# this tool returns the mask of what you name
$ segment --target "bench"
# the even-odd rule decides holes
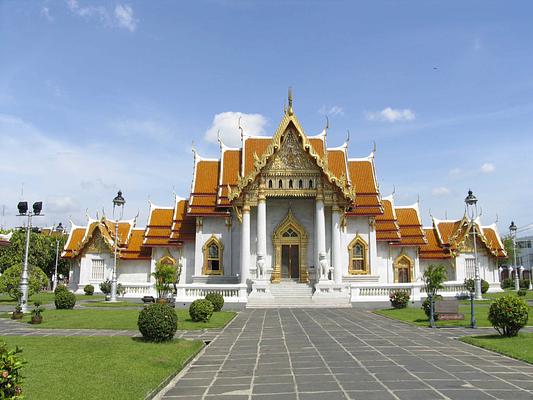
[[[447,299],[445,300],[437,300],[435,303],[435,313],[438,317],[438,320],[464,320],[464,314],[459,314],[459,301],[456,299]]]
[[[155,300],[153,296],[144,296],[142,299],[142,301],[144,304],[151,303],[155,303]]]

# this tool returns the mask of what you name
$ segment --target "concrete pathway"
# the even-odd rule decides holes
[[[444,399],[533,399],[533,365],[517,361],[452,339],[467,334],[483,334],[494,330],[443,329],[433,330],[415,327],[385,318],[360,309],[269,309],[265,310],[248,310],[239,314],[205,350],[200,357],[195,360],[164,390],[155,398],[199,400],[213,399],[230,400],[271,400],[402,399],[421,400]]]

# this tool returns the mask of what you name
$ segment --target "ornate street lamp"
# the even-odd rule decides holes
[[[31,221],[33,216],[44,216],[41,214],[42,208],[42,202],[35,202],[32,207],[34,212],[28,210],[28,203],[24,201],[18,203],[17,207],[19,212],[18,216],[23,216],[27,217],[26,233],[25,252],[24,260],[19,289],[20,293],[19,304],[23,313],[29,312],[27,307],[28,299],[29,280],[28,271],[28,262],[30,238],[31,226]]]
[[[65,228],[63,227],[61,222],[60,221],[54,231],[56,235],[56,250],[55,269],[53,279],[53,290],[54,292],[57,287],[58,281],[58,267],[59,251],[59,247],[60,239],[63,234],[65,230]]]
[[[517,267],[516,248],[516,239],[517,227],[514,223],[514,221],[512,221],[510,226],[509,227],[510,236],[512,241],[513,247],[513,265],[515,273],[515,290],[518,291],[519,289],[520,278],[519,275],[519,268]]]
[[[476,236],[476,229],[475,220],[478,216],[477,205],[477,198],[473,194],[473,193],[470,189],[466,198],[465,199],[466,207],[466,211],[470,219],[470,226],[472,231],[473,239],[474,255],[475,267],[474,278],[475,300],[482,300],[481,285],[480,271],[479,270],[477,249]]]
[[[124,198],[121,191],[119,189],[117,196],[113,200],[113,218],[115,222],[115,227],[114,250],[114,262],[112,276],[111,295],[110,302],[116,302],[117,288],[117,254],[119,242],[119,220],[122,219],[125,202]],[[120,218],[118,219],[115,218],[115,208],[120,208]]]

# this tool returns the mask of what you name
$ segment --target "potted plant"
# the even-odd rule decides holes
[[[32,310],[31,323],[34,324],[40,324],[42,321],[42,313],[45,309],[42,307],[40,302],[34,302],[34,309]]]
[[[19,305],[18,304],[15,308],[15,309],[12,314],[11,319],[22,319],[23,315],[24,315],[22,311],[22,307]]]
[[[167,303],[169,295],[172,290],[172,284],[175,282],[177,269],[174,265],[166,263],[161,263],[159,260],[156,264],[156,268],[154,273],[152,275],[156,281],[156,288],[158,296],[157,301],[159,303]]]

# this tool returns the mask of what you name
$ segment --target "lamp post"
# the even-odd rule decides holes
[[[28,271],[28,264],[29,248],[32,216],[42,216],[41,212],[42,210],[42,202],[35,202],[32,207],[34,212],[28,210],[28,203],[24,201],[18,203],[17,207],[19,212],[18,216],[26,216],[27,218],[25,252],[24,260],[19,289],[20,294],[19,301],[19,305],[23,313],[27,313],[28,309],[27,305],[28,301],[29,278]]]
[[[477,207],[477,198],[473,194],[473,193],[470,189],[466,198],[465,199],[466,207],[466,211],[470,219],[470,224],[472,231],[473,237],[474,257],[475,265],[474,274],[474,278],[475,300],[482,300],[481,283],[480,272],[479,270],[476,237],[476,231],[475,220],[478,216]]]
[[[117,254],[119,242],[119,219],[115,219],[115,208],[118,207],[120,208],[120,218],[122,220],[125,201],[120,190],[119,189],[117,196],[113,200],[113,218],[115,221],[115,227],[114,250],[114,262],[112,275],[111,294],[110,302],[116,302],[117,288]]]
[[[60,238],[63,233],[65,230],[60,221],[54,231],[56,234],[56,250],[55,269],[53,279],[53,290],[54,292],[57,287],[58,281],[58,266],[59,252],[59,248]]]
[[[515,290],[518,291],[519,289],[519,279],[520,281],[519,272],[519,268],[517,267],[516,250],[516,239],[517,227],[514,223],[514,221],[512,221],[510,226],[509,227],[510,236],[512,241],[513,247],[513,265],[515,273]]]

